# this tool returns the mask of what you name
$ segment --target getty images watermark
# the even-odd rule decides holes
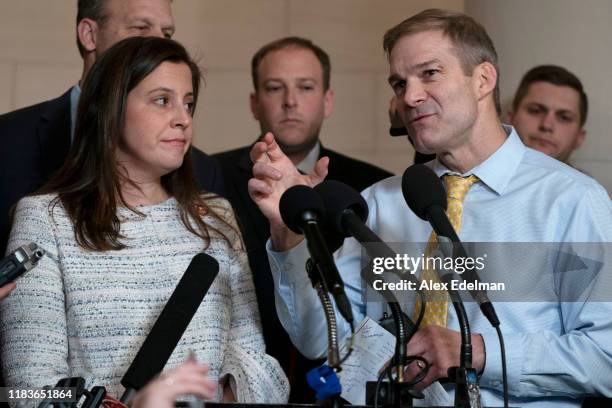
[[[416,292],[434,291],[445,297],[446,290],[455,290],[461,293],[475,290],[486,291],[492,301],[526,302],[551,301],[612,301],[612,248],[610,243],[463,243],[463,250],[454,245],[433,247],[427,243],[389,243],[392,253],[377,243],[368,243],[362,251],[361,262],[361,276],[367,285],[366,302],[389,301],[385,294],[392,293],[400,302],[413,300]],[[466,293],[464,301],[473,301]]]
[[[487,254],[476,257],[467,256],[463,257],[441,256],[437,254],[429,257],[424,254],[415,257],[405,254],[397,254],[393,257],[373,257],[372,262],[372,274],[379,275],[388,272],[400,271],[414,275],[419,271],[428,270],[436,271],[436,275],[443,271],[457,274],[457,278],[442,283],[439,279],[425,279],[417,280],[401,279],[395,282],[388,282],[383,279],[375,279],[372,283],[372,287],[376,290],[392,290],[428,291],[461,290],[505,290],[505,282],[483,282],[478,280],[467,281],[458,277],[468,270],[479,272],[484,270]]]

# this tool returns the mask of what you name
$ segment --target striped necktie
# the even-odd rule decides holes
[[[448,204],[446,213],[455,231],[459,234],[461,223],[463,208],[463,201],[471,186],[478,181],[477,177],[473,175],[466,177],[462,177],[448,174],[443,177],[447,193],[447,200]],[[427,290],[425,292],[426,299],[435,299],[427,303],[423,319],[420,327],[425,327],[429,325],[436,325],[445,327],[447,323],[448,307],[448,296],[445,291]],[[441,282],[434,268],[424,268],[420,278],[426,282],[437,283]],[[425,254],[426,258],[431,255],[437,245],[437,235],[432,231]],[[421,304],[420,299],[417,299],[414,316],[416,320],[420,312]]]

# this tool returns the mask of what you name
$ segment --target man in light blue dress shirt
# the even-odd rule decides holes
[[[460,239],[465,242],[528,243],[598,243],[602,259],[611,257],[605,251],[612,239],[612,207],[605,189],[592,179],[541,153],[524,146],[514,129],[500,123],[497,58],[492,42],[482,26],[461,13],[439,10],[426,10],[393,27],[385,34],[384,45],[390,64],[389,82],[397,99],[398,110],[417,151],[428,154],[435,153],[437,158],[427,165],[440,177],[449,173],[462,176],[475,175],[480,180],[472,186],[464,200]],[[585,394],[612,396],[612,301],[611,269],[609,263],[600,264],[588,284],[572,297],[573,283],[555,271],[549,277],[542,269],[542,260],[517,253],[516,277],[524,286],[550,278],[550,293],[561,296],[495,303],[506,342],[510,404],[517,406],[579,406]],[[271,235],[268,247],[277,297],[276,303],[280,319],[296,346],[308,357],[322,357],[326,349],[326,327],[319,301],[303,270],[308,254],[303,238],[293,233],[283,224],[278,208],[279,198],[288,187],[297,184],[315,185],[326,177],[328,159],[321,158],[310,175],[300,175],[276,144],[272,134],[253,146],[254,177],[249,183],[250,194],[270,221]],[[376,184],[363,192],[370,211],[367,223],[384,241],[426,243],[432,228],[408,209],[401,192],[401,177],[392,177]],[[472,336],[474,367],[479,371],[483,405],[502,405],[502,379],[499,347],[495,333],[474,303],[466,303]],[[408,345],[408,354],[421,356],[433,365],[423,383],[423,387],[446,377],[448,367],[459,365],[460,337],[456,315],[450,310],[446,327],[430,326],[417,332]],[[383,312],[382,304],[364,301],[365,288],[360,275],[361,249],[352,238],[334,255],[357,321],[366,316],[379,320]],[[340,335],[349,334],[348,325],[338,316]],[[453,384],[444,384],[445,389],[452,395]]]

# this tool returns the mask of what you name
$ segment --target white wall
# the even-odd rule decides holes
[[[572,161],[575,166],[585,171],[607,187],[608,193],[612,191],[612,94],[612,0],[535,0],[466,0],[466,12],[483,24],[493,39],[500,57],[501,85],[502,100],[510,101],[524,73],[533,66],[543,64],[554,64],[564,66],[578,76],[582,81],[589,100],[589,111],[586,124],[587,136],[585,144],[574,153]]]
[[[413,152],[406,139],[388,137],[387,107],[391,92],[386,82],[387,68],[381,45],[383,32],[396,23],[425,8],[440,7],[466,11],[484,24],[494,39],[501,58],[501,90],[505,99],[511,98],[521,76],[531,66],[543,63],[556,63],[566,66],[583,80],[591,103],[587,128],[589,133],[587,143],[575,156],[575,163],[607,186],[612,192],[612,139],[609,134],[612,109],[612,84],[608,79],[612,64],[612,0],[588,0],[579,2],[572,0],[434,0],[173,0],[173,10],[177,27],[176,39],[184,43],[207,70],[206,81],[196,119],[196,145],[211,153],[251,143],[258,133],[258,126],[249,113],[248,96],[251,91],[250,60],[253,53],[263,44],[283,36],[296,35],[310,38],[329,53],[332,61],[332,87],[336,93],[335,113],[325,123],[322,132],[324,145],[372,162],[399,174],[411,163]],[[76,0],[7,0],[0,2],[0,113],[60,95],[80,78],[81,63],[74,40]]]
[[[250,74],[250,59],[259,47],[272,40],[289,35],[303,36],[311,39],[329,53],[332,63],[332,85],[336,94],[335,112],[325,123],[321,136],[325,145],[375,163],[394,172],[401,172],[412,160],[413,151],[405,139],[393,139],[387,135],[388,128],[387,107],[391,92],[387,82],[387,67],[382,48],[382,37],[385,30],[409,16],[427,7],[443,7],[463,11],[464,0],[195,0],[175,0],[172,5],[177,29],[175,38],[185,44],[207,70],[206,83],[196,117],[196,145],[211,153],[248,144],[254,140],[260,130],[249,113],[248,96],[252,89]],[[0,113],[8,111],[60,95],[80,78],[81,63],[74,40],[76,0],[6,0],[0,4]]]

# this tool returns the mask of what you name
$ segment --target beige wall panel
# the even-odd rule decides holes
[[[196,145],[210,153],[231,149],[252,143],[259,134],[259,128],[257,123],[252,117],[249,107],[249,93],[252,88],[249,71],[238,71],[233,72],[210,70],[206,78],[206,86],[201,90],[196,121]]]
[[[21,0],[17,1],[2,1],[0,22],[0,47],[3,59],[17,59],[21,61],[44,61],[67,62],[79,62],[79,55],[76,47],[75,38],[76,0]]]
[[[587,134],[585,143],[575,154],[575,159],[580,159],[609,160],[612,165],[612,99],[610,96],[612,93],[612,85],[610,82],[610,68],[604,68],[603,70],[601,65],[581,68],[580,78],[584,85],[589,101],[589,110],[586,125]],[[612,28],[609,34],[610,42],[609,46],[612,54]],[[607,67],[612,66],[612,57],[608,57],[609,61]],[[612,193],[612,183],[610,183],[608,188]]]
[[[612,198],[612,182],[612,161],[608,160],[576,159],[573,164],[579,169],[583,171],[588,175],[594,178],[604,186],[608,186],[607,188],[609,196]]]
[[[14,85],[14,76],[15,68],[13,63],[6,61],[0,61],[0,113],[12,110],[11,109],[13,104],[14,90],[13,83]]]
[[[176,22],[181,24],[176,37],[183,40],[195,54],[203,56],[206,65],[211,67],[249,68],[251,56],[264,44],[277,38],[287,35],[287,2],[283,0],[225,0],[221,1],[203,0],[193,0],[189,1],[181,0],[188,4],[174,6]],[[191,6],[192,13],[184,13],[183,6],[188,12]]]
[[[16,91],[15,102],[15,109],[60,96],[72,86],[80,79],[81,69],[78,65],[76,66],[64,64],[52,64],[41,62],[39,63],[34,62],[30,63],[18,63],[16,70],[16,78],[15,87]]]
[[[324,123],[321,133],[321,139],[326,146],[341,152],[351,149],[359,149],[370,153],[375,147],[375,137],[376,133],[375,124],[376,101],[375,94],[375,76],[366,74],[353,74],[344,73],[336,75],[332,85],[335,95],[334,110],[332,114]]]
[[[612,64],[612,2],[608,0],[591,0],[580,2],[569,0],[540,0],[536,2],[525,0],[516,0],[509,2],[501,0],[466,0],[466,11],[486,27],[496,45],[500,58],[501,77],[500,88],[504,100],[511,100],[522,76],[528,69],[536,65],[550,63],[564,66],[576,74],[582,81],[589,99],[589,112],[586,126],[588,133],[586,142],[572,157],[583,168],[593,168],[592,175],[612,191],[612,185],[609,174],[601,173],[612,165],[612,140],[610,136],[612,101],[609,96],[612,92],[612,84],[609,80],[609,68]]]
[[[291,0],[290,27],[292,34],[308,37],[323,47],[331,55],[333,67],[338,70],[358,71],[369,70],[386,70],[386,63],[382,47],[382,36],[387,29],[413,14],[425,8],[442,6],[459,10],[463,8],[463,1],[450,0],[426,1],[387,0],[383,1],[369,0],[311,0],[307,1],[299,0]]]

